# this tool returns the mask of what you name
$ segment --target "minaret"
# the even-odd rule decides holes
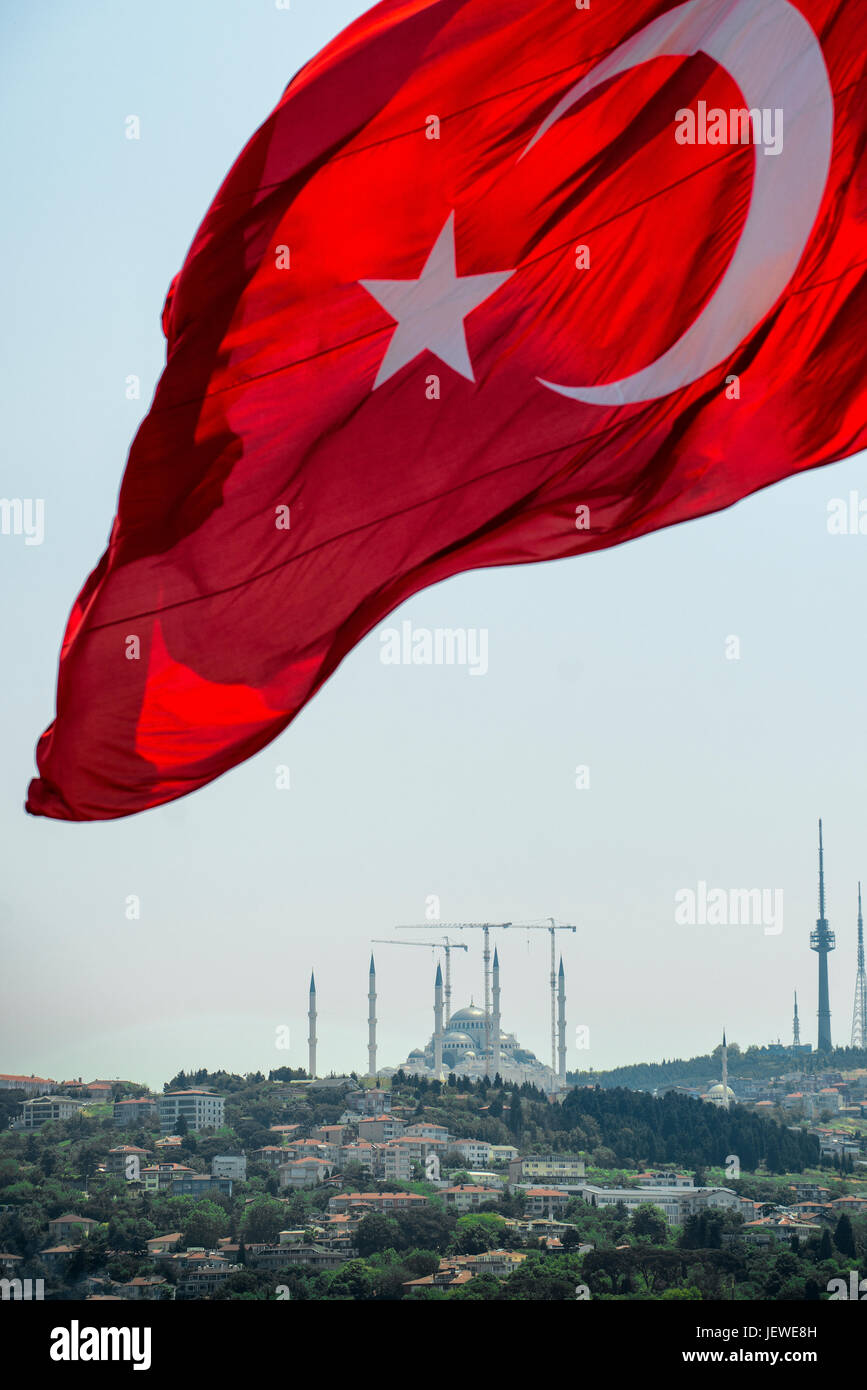
[[[493,1071],[495,1076],[500,1068],[500,1036],[501,1032],[500,1009],[500,991],[498,954],[495,946],[493,961],[493,1016],[492,1020],[493,1036]]]
[[[797,997],[797,993],[795,990],[794,995],[793,1035],[793,1047],[800,1047],[800,1038],[799,1019]]]
[[[726,1111],[729,1107],[728,1086],[727,1059],[727,1047],[725,1031],[724,1030],[722,1041],[722,1081],[723,1095],[722,1104]]]
[[[372,1077],[376,1077],[376,1054],[377,1050],[376,1041],[376,987],[375,966],[373,954],[371,954],[369,972],[369,1008],[368,1025],[369,1029],[368,1052],[368,1074]]]
[[[831,1019],[828,977],[828,955],[835,947],[835,935],[829,928],[825,913],[824,871],[823,856],[822,823],[820,818],[819,823],[819,916],[816,923],[816,928],[811,932],[810,943],[811,949],[817,952],[819,957],[818,990],[818,1034],[817,1049],[820,1053],[832,1051],[830,1019]]]
[[[867,1047],[867,977],[865,971],[864,937],[861,898],[861,885],[859,881],[858,888],[857,951],[857,968],[851,1040],[851,1047],[863,1048]]]
[[[566,1020],[565,1007],[566,1003],[564,967],[561,954],[559,966],[558,985],[558,1078],[565,1083],[566,1079]]]
[[[316,1014],[317,1014],[315,981],[313,972],[311,972],[308,1015],[309,1025],[308,1048],[308,1073],[311,1078],[316,1078],[316,1047],[317,1043],[316,1032]]]
[[[443,983],[441,967],[438,963],[435,981],[435,993],[434,1012],[435,1016],[434,1033],[434,1074],[437,1079],[442,1079],[442,1048],[443,1026]]]

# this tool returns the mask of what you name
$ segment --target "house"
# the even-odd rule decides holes
[[[232,1180],[207,1174],[201,1174],[191,1172],[173,1177],[171,1184],[171,1196],[187,1196],[202,1197],[214,1193],[220,1193],[228,1196],[232,1196]]]
[[[348,1126],[340,1124],[324,1124],[313,1128],[310,1133],[310,1138],[323,1144],[338,1147],[352,1139],[354,1131]]]
[[[509,1162],[509,1181],[518,1182],[527,1179],[546,1179],[551,1182],[572,1183],[584,1181],[585,1163],[578,1156],[566,1154],[551,1154],[546,1156],[532,1155],[517,1158]]]
[[[449,1144],[452,1140],[447,1128],[433,1123],[417,1122],[405,1127],[405,1134],[409,1137],[418,1137],[440,1141],[445,1144]]]
[[[468,1138],[455,1139],[450,1145],[450,1149],[457,1153],[466,1164],[475,1168],[485,1167],[491,1160],[490,1156],[492,1145],[486,1141]]]
[[[355,1208],[388,1212],[428,1205],[428,1198],[420,1194],[402,1192],[382,1193],[347,1193],[339,1194],[329,1199],[328,1208],[329,1212],[343,1213]]]
[[[374,1116],[360,1117],[357,1123],[359,1138],[371,1142],[382,1142],[400,1137],[405,1132],[405,1125],[400,1119],[389,1114]]]
[[[167,1162],[143,1167],[140,1171],[141,1178],[144,1183],[146,1192],[157,1191],[165,1191],[171,1188],[173,1181],[177,1178],[193,1174],[194,1170],[188,1166],[171,1162]]]
[[[553,1217],[554,1213],[564,1210],[573,1194],[558,1188],[538,1187],[531,1187],[525,1191],[525,1216],[530,1217],[540,1217],[544,1216]],[[645,1201],[649,1200],[646,1196]]]
[[[358,1090],[347,1096],[347,1109],[356,1113],[372,1116],[388,1113],[392,1108],[390,1092],[379,1088],[372,1088],[368,1090]]]
[[[178,1301],[207,1298],[231,1275],[244,1267],[231,1264],[225,1258],[213,1253],[188,1257],[184,1263],[178,1276],[175,1296]]]
[[[489,1203],[499,1203],[503,1193],[499,1190],[473,1184],[461,1184],[456,1186],[441,1189],[438,1195],[442,1197],[446,1207],[462,1213],[474,1210]]]
[[[578,1189],[577,1194],[591,1205],[602,1207],[621,1203],[630,1216],[639,1205],[651,1204],[660,1208],[670,1226],[680,1226],[689,1215],[709,1207],[731,1210],[745,1216],[753,1217],[754,1204],[729,1189],[711,1187],[653,1188],[649,1187],[629,1188],[603,1188],[589,1184]]]
[[[855,1194],[832,1199],[831,1206],[836,1217],[845,1212],[851,1216],[863,1214],[867,1209],[867,1194]]]
[[[251,1151],[250,1156],[252,1161],[271,1168],[276,1168],[285,1163],[290,1156],[290,1150],[281,1145],[268,1145]]]
[[[518,1149],[513,1145],[503,1145],[491,1144],[489,1156],[487,1161],[492,1164],[497,1163],[509,1163],[514,1159],[518,1157]]]
[[[755,1221],[745,1222],[739,1232],[732,1233],[732,1239],[740,1239],[750,1244],[759,1245],[770,1245],[772,1241],[777,1240],[788,1244],[796,1236],[801,1240],[806,1240],[812,1235],[821,1235],[822,1228],[814,1222],[810,1222],[785,1214],[773,1216],[767,1216]]]
[[[446,1267],[431,1275],[414,1280],[405,1282],[402,1287],[411,1292],[416,1289],[421,1289],[433,1287],[442,1289],[461,1286],[470,1282],[473,1277],[472,1271],[455,1267]]]
[[[58,1084],[54,1080],[33,1076],[26,1076],[15,1074],[0,1074],[0,1090],[9,1090],[23,1093],[28,1096],[35,1095],[45,1095],[54,1090]]]
[[[247,1164],[246,1155],[222,1155],[213,1157],[211,1163],[211,1173],[213,1177],[230,1179],[242,1182],[246,1181],[246,1168]]]
[[[151,1151],[132,1145],[122,1145],[109,1150],[105,1164],[105,1170],[108,1174],[124,1178],[128,1181],[140,1181],[143,1161],[150,1156]]]
[[[152,1238],[147,1241],[147,1247],[149,1255],[156,1257],[167,1255],[174,1255],[183,1238],[182,1233],[177,1232]]]
[[[503,1175],[495,1172],[482,1169],[483,1170],[468,1170],[467,1175],[472,1185],[479,1185],[488,1188],[495,1188],[502,1191],[507,1183],[507,1178]]]
[[[68,1213],[48,1221],[49,1236],[53,1239],[60,1241],[70,1237],[74,1237],[79,1240],[83,1237],[89,1236],[98,1223],[93,1219],[70,1213]]]
[[[81,1245],[64,1243],[52,1247],[48,1247],[39,1252],[39,1256],[49,1271],[54,1272],[61,1270],[81,1249]]]
[[[441,1259],[439,1270],[432,1275],[404,1283],[403,1287],[409,1290],[429,1288],[445,1288],[461,1286],[477,1275],[487,1274],[497,1278],[506,1278],[527,1258],[525,1253],[511,1251],[493,1250],[481,1254],[468,1256],[448,1256]]]
[[[119,1286],[120,1296],[126,1298],[134,1300],[151,1300],[174,1295],[174,1289],[163,1276],[138,1276]]]
[[[281,1165],[278,1170],[279,1174],[280,1187],[296,1189],[314,1187],[323,1181],[331,1173],[331,1165],[320,1158],[311,1157],[291,1160]]]
[[[149,1127],[156,1119],[158,1114],[156,1100],[150,1097],[143,1096],[114,1101],[113,1118],[115,1126],[122,1128],[129,1128],[141,1126]]]
[[[638,1174],[638,1182],[641,1187],[682,1188],[694,1189],[694,1180],[691,1175],[679,1172],[661,1171],[649,1171]]]
[[[315,1269],[324,1270],[337,1268],[354,1255],[354,1251],[331,1248],[317,1243],[307,1244],[285,1245],[272,1248],[271,1255],[265,1257],[266,1268],[270,1257],[274,1260],[273,1268],[284,1268],[303,1265]]]
[[[413,1160],[411,1154],[405,1147],[398,1143],[391,1142],[381,1145],[372,1146],[370,1168],[375,1177],[381,1181],[406,1181],[411,1180]]]
[[[43,1095],[23,1101],[20,1116],[13,1126],[17,1129],[31,1130],[37,1128],[50,1121],[68,1120],[77,1114],[84,1108],[85,1102],[74,1098],[55,1095]]]

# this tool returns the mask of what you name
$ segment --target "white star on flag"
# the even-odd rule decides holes
[[[486,300],[514,274],[514,270],[461,277],[457,275],[454,224],[456,215],[452,212],[438,237],[418,280],[365,280],[358,282],[397,323],[374,384],[374,390],[427,349],[470,382],[475,381],[466,338],[464,319]]]

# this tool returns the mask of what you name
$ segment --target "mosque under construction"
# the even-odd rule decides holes
[[[502,1028],[499,957],[494,950],[492,979],[492,1008],[488,1011],[473,1003],[450,1014],[445,998],[442,970],[438,964],[434,985],[434,1031],[426,1045],[412,1050],[404,1061],[395,1066],[377,1066],[376,962],[371,954],[368,981],[368,1076],[388,1077],[399,1071],[427,1077],[444,1079],[451,1073],[476,1079],[499,1075],[504,1082],[514,1084],[530,1083],[549,1093],[566,1088],[566,1014],[565,973],[561,957],[556,985],[556,1068],[545,1064],[530,1050],[521,1046],[515,1034]],[[316,985],[311,974],[309,1001],[308,1071],[311,1076],[316,1076]]]

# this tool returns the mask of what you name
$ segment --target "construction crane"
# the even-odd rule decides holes
[[[546,918],[528,922],[516,923],[512,925],[525,930],[544,930],[550,933],[551,954],[550,965],[551,1046],[552,1070],[557,1075],[556,1032],[557,982],[556,966],[555,933],[559,930],[566,930],[575,933],[578,928],[573,924],[557,924],[554,918]]]
[[[445,1021],[447,1025],[451,1016],[451,951],[455,949],[463,949],[466,953],[469,947],[462,943],[453,943],[448,936],[443,936],[443,943],[433,942],[422,943],[418,942],[398,941],[391,939],[372,939],[375,943],[382,944],[399,945],[444,951],[446,964],[445,985]]]
[[[441,924],[448,930],[482,930],[484,934],[484,944],[483,959],[484,963],[485,1029],[485,1075],[490,1076],[491,1039],[490,954],[489,931],[499,929],[506,929],[514,925],[508,921],[497,923],[449,923]],[[397,926],[396,930],[431,930],[431,923],[424,924],[406,924]]]

